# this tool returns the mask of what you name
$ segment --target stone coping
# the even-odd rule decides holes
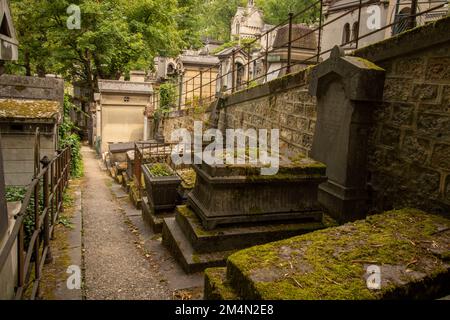
[[[450,16],[420,26],[387,39],[367,46],[354,51],[352,55],[367,59],[375,63],[396,57],[404,55],[442,43],[449,42],[450,40]]]

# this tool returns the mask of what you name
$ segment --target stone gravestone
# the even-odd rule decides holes
[[[328,181],[319,187],[318,200],[334,218],[341,222],[351,221],[366,217],[368,197],[366,184],[367,174],[366,164],[368,135],[375,103],[382,99],[385,71],[367,60],[356,57],[345,56],[339,47],[335,47],[332,51],[330,58],[314,68],[311,74],[311,80],[309,90],[310,94],[317,97],[318,105],[318,114],[311,157],[326,164]]]

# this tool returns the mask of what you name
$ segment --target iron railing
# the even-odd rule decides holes
[[[63,196],[65,189],[68,185],[70,174],[71,153],[69,148],[59,151],[57,156],[51,160],[46,157],[40,160],[40,135],[37,128],[34,149],[34,177],[28,186],[19,211],[15,218],[15,223],[11,233],[7,238],[4,246],[0,254],[0,272],[13,254],[17,254],[17,273],[15,299],[23,299],[28,296],[31,300],[39,298],[39,290],[44,264],[51,260],[50,241],[54,236],[54,230],[59,217],[59,213],[63,211]],[[32,215],[34,222],[32,233],[28,243],[25,243],[25,237],[24,222],[28,215]],[[13,248],[17,248],[17,253],[13,252]],[[33,212],[28,212],[31,206]]]
[[[448,14],[448,0],[396,0],[394,9],[390,14],[385,25],[378,29],[364,33],[360,32],[361,26],[365,24],[362,20],[363,9],[380,1],[374,0],[356,0],[345,3],[345,10],[336,10],[344,8],[332,8],[335,12],[340,13],[335,17],[325,21],[323,13],[326,5],[325,0],[317,0],[300,12],[294,14],[290,13],[287,19],[249,42],[233,48],[229,54],[225,55],[224,59],[231,63],[230,71],[222,70],[224,63],[205,69],[186,81],[172,84],[178,93],[170,107],[179,109],[200,106],[214,101],[219,93],[230,93],[249,88],[256,84],[267,82],[278,75],[291,73],[306,65],[319,63],[323,57],[331,52],[332,48],[323,49],[323,39],[324,29],[353,14],[357,15],[356,28],[352,30],[354,34],[344,41],[340,37],[335,44],[347,50],[354,50],[359,48],[362,40],[381,32],[385,32],[387,37],[386,29],[391,29],[391,35],[395,35],[414,27],[442,17]],[[318,21],[306,32],[297,37],[294,35],[295,23],[299,18],[312,11],[318,12]],[[293,57],[299,49],[298,44],[308,37],[315,37],[317,46],[313,49],[309,48],[310,57],[303,59],[297,59]],[[280,45],[273,46],[270,39],[281,28],[288,28],[288,34],[287,41]],[[269,69],[269,61],[272,55],[276,53],[287,56],[281,61],[282,66],[273,70]],[[160,93],[156,91],[153,98],[153,110],[160,108]],[[263,44],[262,50],[253,50]],[[219,74],[214,78],[215,73]],[[258,70],[261,66],[262,70]]]

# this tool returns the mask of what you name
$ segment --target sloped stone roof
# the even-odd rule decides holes
[[[130,81],[112,80],[106,80],[102,79],[98,81],[100,93],[128,93],[145,94],[149,94],[153,93],[153,88],[149,82],[134,82]]]
[[[292,30],[292,40],[295,40],[292,45],[293,48],[310,49],[317,49],[317,42],[315,34],[310,28],[301,24],[294,24]],[[289,39],[289,25],[285,25],[278,29],[274,42],[273,47],[278,48],[287,47]]]
[[[0,99],[0,118],[36,119],[58,119],[60,112],[60,103],[56,101],[42,100],[34,100]]]

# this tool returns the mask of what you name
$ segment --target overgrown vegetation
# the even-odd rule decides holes
[[[81,177],[83,174],[83,165],[81,151],[81,143],[80,138],[77,133],[75,133],[78,129],[75,125],[70,118],[70,111],[77,108],[70,100],[70,96],[65,94],[64,101],[64,112],[63,121],[59,129],[59,147],[62,149],[67,147],[71,147],[71,176],[75,178]]]
[[[26,212],[24,222],[24,235],[25,247],[27,247],[33,233],[35,224],[34,219],[34,195],[32,195],[28,206]],[[26,187],[6,187],[6,193],[5,197],[7,202],[23,202],[27,191]],[[43,203],[42,192],[40,192],[39,207],[41,213],[43,209]]]
[[[171,176],[174,174],[172,170],[165,164],[157,163],[159,164],[154,164],[150,166],[149,165],[149,170],[150,174],[154,177],[162,177]]]

